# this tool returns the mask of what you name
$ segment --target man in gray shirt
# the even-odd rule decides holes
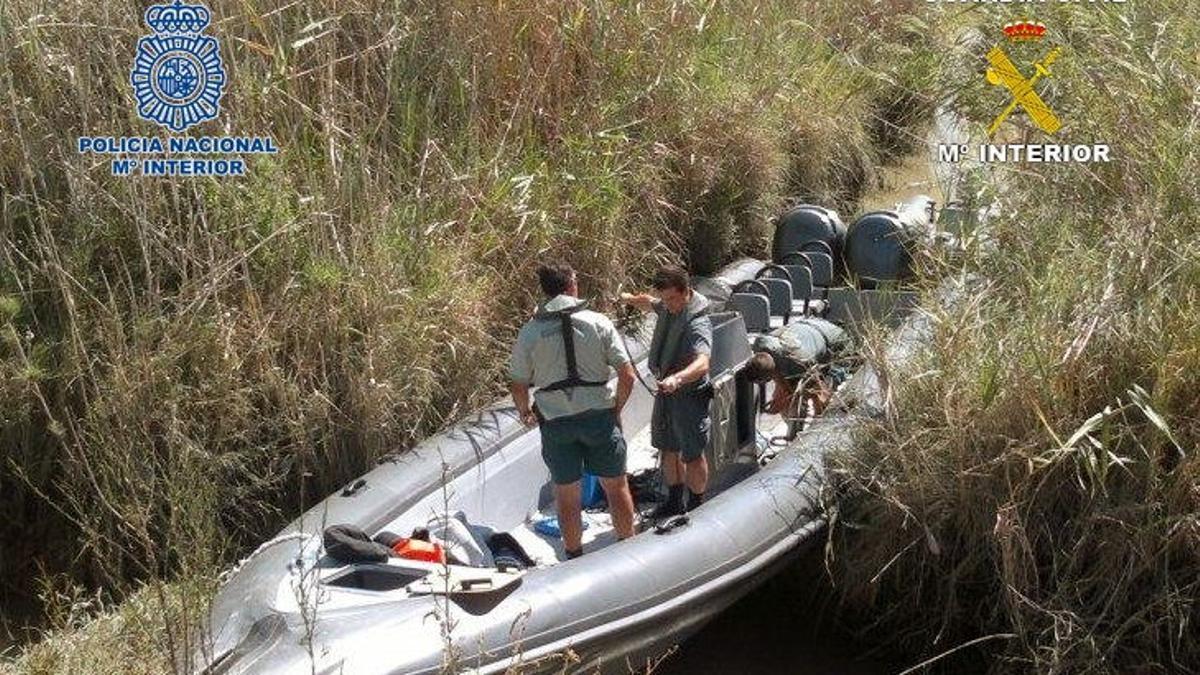
[[[578,285],[574,270],[566,264],[554,264],[538,267],[539,282],[547,299],[538,309],[534,317],[520,329],[510,360],[511,391],[518,411],[526,425],[540,424],[543,458],[551,472],[561,535],[568,559],[582,555],[581,478],[584,471],[598,477],[605,492],[617,537],[623,539],[633,535],[634,506],[625,473],[626,446],[620,425],[620,412],[632,391],[635,373],[614,324],[604,315],[585,309],[586,303],[578,298]],[[618,379],[615,395],[608,385],[610,366],[616,370]],[[530,400],[530,386],[536,387],[533,405]]]
[[[653,517],[658,519],[676,515],[695,508],[702,503],[710,472],[704,453],[709,440],[711,423],[709,412],[711,393],[708,377],[712,340],[712,325],[708,315],[708,299],[691,289],[688,273],[678,266],[665,266],[655,276],[653,285],[658,296],[622,294],[622,300],[646,312],[655,311],[657,319],[648,357],[650,369],[659,381],[651,422],[651,444],[660,451],[663,477],[668,490],[668,499],[654,511]],[[686,503],[684,497],[685,484],[688,491]]]

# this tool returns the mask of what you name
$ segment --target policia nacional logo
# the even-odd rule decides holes
[[[180,0],[175,0],[173,4],[153,5],[144,14],[145,23],[155,34],[140,38],[130,76],[135,93],[138,114],[142,119],[155,122],[177,134],[192,126],[217,117],[226,79],[217,38],[201,34],[210,22],[211,16],[206,6],[185,4]]]
[[[1041,78],[1050,76],[1049,66],[1061,55],[1061,48],[1054,48],[1032,64],[1034,73],[1027,79],[1001,46],[995,46],[986,56],[990,65],[985,75],[990,84],[1004,87],[1011,95],[1011,101],[987,129],[988,136],[992,136],[1017,107],[1021,107],[1032,122],[1046,134],[1054,134],[1062,125],[1060,120],[1036,91],[1035,86]],[[1021,21],[1005,25],[1003,32],[1011,43],[1040,43],[1046,34],[1045,24]]]
[[[194,126],[216,118],[220,113],[220,102],[228,82],[217,38],[202,34],[213,19],[209,9],[201,4],[185,4],[184,0],[171,0],[163,4],[149,6],[144,13],[144,22],[154,32],[138,40],[129,79],[133,87],[138,117],[166,128],[171,135],[108,136],[101,132],[78,137],[77,150],[81,155],[107,157],[113,177],[233,177],[248,175],[250,156],[274,154],[280,151],[271,136],[195,136],[182,134]]]

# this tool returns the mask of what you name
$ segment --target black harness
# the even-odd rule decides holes
[[[555,312],[561,323],[563,341],[568,374],[566,378],[538,388],[537,392],[555,391],[578,387],[600,387],[607,386],[607,380],[599,381],[584,380],[579,376],[575,350],[572,314],[585,308],[580,305]]]

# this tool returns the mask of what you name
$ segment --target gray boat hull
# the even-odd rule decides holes
[[[332,587],[327,580],[346,572],[321,554],[320,533],[326,525],[348,523],[370,532],[416,524],[434,503],[497,523],[518,520],[544,502],[546,478],[537,431],[523,428],[508,400],[498,403],[365,475],[362,487],[327,498],[254,553],[232,574],[213,605],[207,640],[197,656],[197,670],[212,673],[428,673],[465,670],[477,672],[629,672],[683,640],[730,604],[770,577],[806,544],[816,541],[825,523],[820,501],[826,452],[850,444],[851,432],[878,394],[878,380],[863,369],[844,388],[860,406],[826,414],[761,468],[754,459],[755,437],[731,441],[732,455],[715,458],[728,485],[690,515],[688,524],[663,533],[645,532],[625,541],[608,544],[580,559],[529,570],[517,585],[492,594],[413,596],[404,592]],[[640,388],[629,402],[624,420],[627,435],[647,425],[652,398]],[[906,353],[923,335],[922,321],[909,319],[894,335],[896,353]],[[729,439],[744,435],[735,419],[714,420],[715,427],[726,423]],[[743,260],[729,269],[742,276],[753,266]],[[636,360],[644,350],[639,342],[632,351]]]

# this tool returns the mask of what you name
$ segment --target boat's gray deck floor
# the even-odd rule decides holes
[[[540,513],[534,514],[521,525],[509,531],[539,567],[552,565],[565,559],[561,538],[544,535],[535,530],[534,524],[542,519],[557,516],[552,501],[542,507]],[[585,552],[597,550],[617,541],[609,513],[602,508],[583,512],[585,527],[582,538]],[[648,424],[640,432],[627,440],[627,473],[634,474],[658,466],[658,451],[650,445],[650,428]],[[787,422],[778,415],[759,414],[757,431],[764,440],[787,432]],[[637,510],[641,512],[652,508],[653,504],[637,504]],[[717,484],[722,476],[713,476],[710,482]],[[779,448],[767,447],[768,456]],[[735,480],[722,485],[726,487],[739,481]],[[743,478],[751,474],[748,472],[736,478]]]

